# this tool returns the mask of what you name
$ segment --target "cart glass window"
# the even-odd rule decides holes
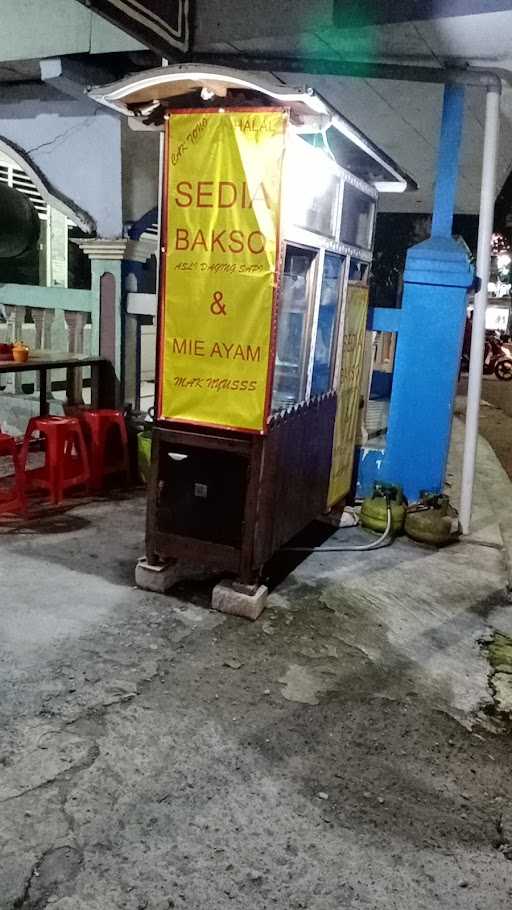
[[[369,263],[351,257],[350,260],[349,276],[348,277],[349,283],[356,283],[366,285],[368,285],[369,271]]]
[[[336,254],[326,253],[324,260],[314,357],[311,390],[311,395],[319,395],[325,393],[331,387],[336,349],[335,343],[341,292],[344,258]]]
[[[305,144],[301,139],[290,146],[286,174],[286,187],[285,192],[286,220],[289,226],[293,226],[308,230],[326,237],[335,238],[340,187],[340,177],[325,155]]]
[[[349,183],[345,183],[343,193],[340,239],[350,245],[365,249],[371,248],[375,207],[375,201],[360,190]]]
[[[280,410],[303,400],[305,388],[309,330],[314,293],[317,252],[288,244],[286,251],[279,298],[278,326],[272,410]]]

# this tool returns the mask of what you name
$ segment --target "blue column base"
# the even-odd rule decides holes
[[[356,455],[355,460],[357,475],[355,494],[357,499],[363,499],[372,494],[373,490],[374,484],[382,479],[381,474],[385,456],[385,449],[379,449],[363,446],[356,448]]]
[[[466,312],[467,292],[473,281],[473,272],[466,249],[452,238],[433,237],[409,251],[404,279],[405,285],[395,364],[385,457],[380,473],[382,481],[399,484],[410,501],[417,501],[422,491],[441,492],[444,486],[445,474]]]

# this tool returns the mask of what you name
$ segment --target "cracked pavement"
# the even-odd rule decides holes
[[[22,532],[1,536],[0,750],[0,910],[118,910],[309,908],[313,910],[463,910],[504,910],[512,905],[512,841],[510,736],[494,717],[487,663],[478,642],[490,627],[512,625],[500,552],[466,544],[438,554],[403,541],[373,554],[316,555],[303,562],[274,565],[275,588],[266,613],[254,624],[208,610],[209,581],[181,584],[171,596],[152,595],[133,588],[134,565],[143,548],[144,499],[139,495],[117,501],[90,503]]]

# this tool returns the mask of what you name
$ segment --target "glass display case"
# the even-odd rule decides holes
[[[296,138],[288,147],[285,174],[285,218],[288,228],[297,227],[328,238],[336,239],[341,185],[339,168],[318,149],[310,146],[301,139]]]
[[[337,348],[336,339],[341,303],[342,282],[345,258],[340,255],[332,253],[325,253],[321,285],[311,387],[311,395],[318,395],[326,393],[332,385],[335,360]]]
[[[281,264],[277,309],[278,323],[272,404],[273,413],[328,392],[335,387],[336,362],[341,355],[340,327],[347,281],[367,283],[376,209],[375,189],[356,178],[333,160],[328,146],[320,147],[318,137],[313,145],[297,136],[290,141],[286,151],[284,177],[283,235],[285,239]]]
[[[277,411],[299,402],[304,397],[311,311],[314,298],[315,277],[317,266],[318,252],[291,245],[286,246],[279,298],[279,310],[272,410]]]
[[[340,235],[341,242],[363,249],[370,249],[372,245],[373,230],[375,211],[375,203],[374,199],[347,181],[344,186],[341,218]]]
[[[278,297],[278,325],[272,407],[274,413],[319,395],[324,395],[335,387],[336,360],[341,356],[340,322],[344,304],[344,288],[348,281],[367,284],[376,206],[374,191],[361,181],[357,181],[341,168],[323,155],[323,167],[318,172],[316,166],[320,151],[296,138],[287,151],[284,233],[286,241],[282,258],[281,275]]]

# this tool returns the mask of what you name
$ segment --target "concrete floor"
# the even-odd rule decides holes
[[[512,904],[511,740],[495,713],[487,661],[479,642],[495,628],[512,633],[512,610],[505,594],[507,576],[493,504],[512,505],[511,487],[488,446],[480,446],[475,540],[438,552],[399,539],[388,549],[366,554],[315,554],[298,565],[282,561],[274,567],[275,587],[266,613],[254,624],[208,611],[210,581],[183,585],[167,598],[133,589],[133,567],[143,548],[144,498],[84,504],[58,518],[1,536],[0,749],[0,910],[94,910],[188,908],[192,910],[289,910],[509,910]],[[462,434],[456,425],[451,483],[455,484]],[[340,543],[365,537],[360,530],[343,530],[334,536]]]
[[[480,410],[480,432],[491,445],[508,476],[512,479],[512,383],[500,381],[495,377],[482,377],[482,402]],[[459,384],[459,390],[461,397],[462,410],[464,410],[467,390],[467,377],[463,376]]]

